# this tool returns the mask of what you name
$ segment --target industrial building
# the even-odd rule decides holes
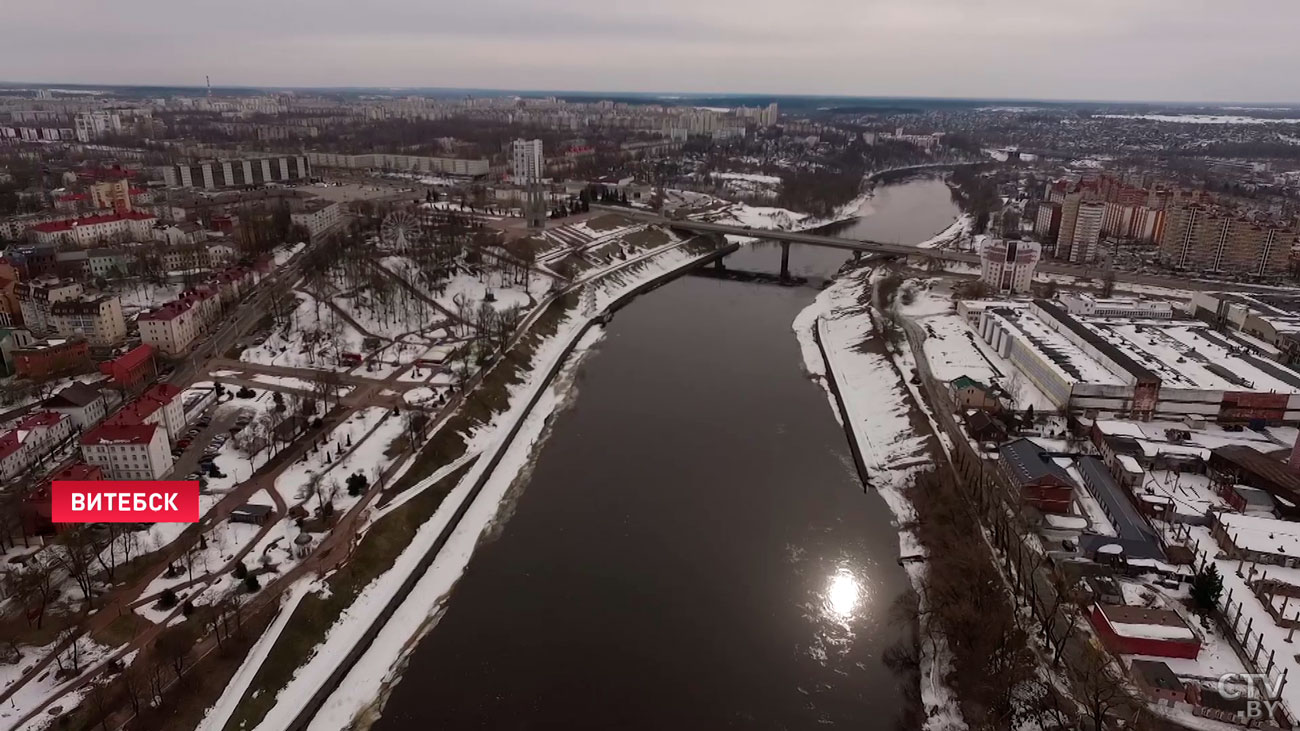
[[[1039,299],[1025,309],[991,306],[980,312],[978,334],[1059,409],[1091,416],[1119,416],[1143,420],[1158,419],[1179,420],[1189,416],[1226,423],[1300,423],[1300,373],[1245,349],[1204,324],[1184,321],[1121,320],[1076,317],[1054,302]]]

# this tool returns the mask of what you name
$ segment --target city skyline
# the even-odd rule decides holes
[[[207,75],[218,85],[262,87],[336,87],[460,88],[692,94],[725,93],[1227,103],[1300,103],[1300,80],[1275,73],[1299,60],[1286,30],[1300,24],[1300,7],[1275,0],[1255,0],[1252,13],[1200,0],[1188,4],[1162,0],[1137,7],[1109,0],[1089,9],[998,0],[973,5],[949,0],[852,2],[823,0],[814,7],[720,0],[702,8],[673,0],[648,6],[601,6],[565,1],[541,9],[505,0],[442,8],[390,0],[359,6],[332,3],[259,5],[240,0],[217,11],[140,1],[132,13],[100,14],[84,0],[72,0],[84,10],[69,15],[88,19],[72,23],[23,6],[8,13],[0,60],[26,83],[200,85]]]

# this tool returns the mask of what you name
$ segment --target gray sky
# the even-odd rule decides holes
[[[1300,2],[1290,0],[1078,0],[1069,3],[1040,0],[410,0],[118,0],[61,0],[56,11],[38,2],[8,2],[0,18],[0,76],[12,81],[200,85],[209,73],[215,85],[298,86],[435,86],[528,89],[783,93],[1144,100],[1300,102]]]

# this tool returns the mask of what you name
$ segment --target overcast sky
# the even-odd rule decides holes
[[[126,84],[202,85],[206,73],[215,85],[292,86],[405,86],[622,91],[734,92],[1075,99],[1300,102],[1300,3],[1295,0],[871,0],[549,0],[122,0],[60,0],[56,9],[38,2],[8,2],[0,16],[0,78],[13,81]]]

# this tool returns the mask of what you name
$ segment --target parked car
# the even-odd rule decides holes
[[[192,443],[192,439],[184,438],[177,441],[177,446],[183,449],[189,447]]]

